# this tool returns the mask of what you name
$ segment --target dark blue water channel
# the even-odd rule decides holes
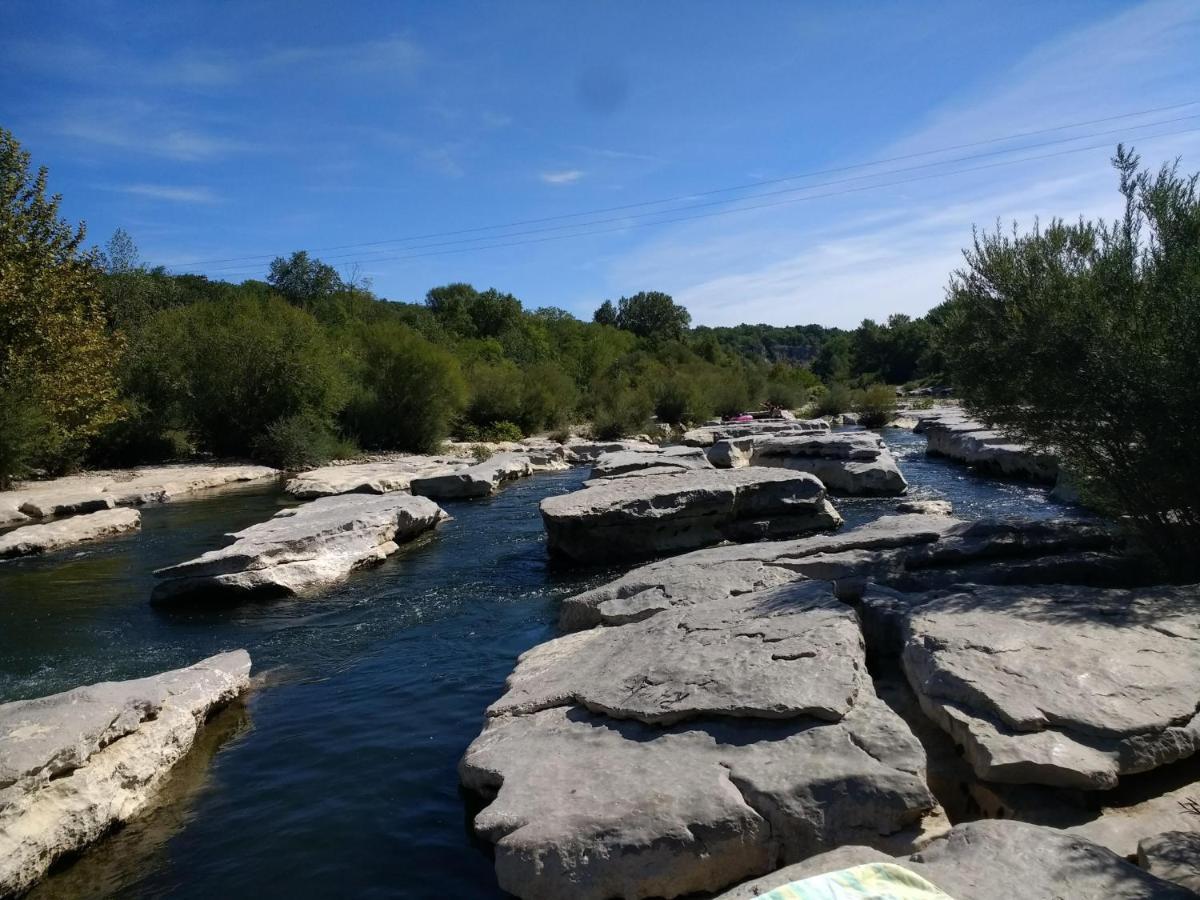
[[[455,766],[520,652],[552,636],[559,599],[613,575],[614,571],[567,572],[548,563],[537,505],[544,496],[576,489],[588,472],[580,469],[517,481],[490,500],[445,504],[454,519],[383,564],[318,597],[183,613],[149,607],[153,570],[226,543],[225,534],[264,519],[289,501],[274,485],[144,509],[142,533],[37,559],[0,563],[0,701],[37,696],[100,680],[135,677],[185,665],[222,650],[245,646],[254,658],[257,686],[246,701],[210,722],[200,745],[172,778],[169,802],[83,855],[35,889],[33,897],[499,897],[487,852],[470,837],[468,806],[458,791]],[[1048,499],[1045,489],[978,478],[955,464],[924,456],[924,439],[894,429],[886,434],[916,496],[951,499],[962,517],[990,515],[1058,516],[1074,512]],[[849,526],[892,511],[895,500],[838,500]]]

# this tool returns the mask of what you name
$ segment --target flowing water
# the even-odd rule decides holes
[[[265,518],[291,501],[274,485],[144,509],[142,533],[36,559],[0,563],[0,701],[37,696],[100,680],[136,677],[186,665],[222,650],[245,646],[254,660],[257,687],[246,700],[210,721],[200,744],[171,778],[168,801],[45,880],[32,898],[117,897],[500,897],[486,848],[471,837],[469,803],[458,791],[455,767],[520,652],[553,636],[558,600],[614,575],[616,570],[568,571],[548,564],[537,504],[545,496],[577,489],[588,472],[583,468],[518,481],[488,500],[443,504],[454,519],[382,564],[315,598],[260,603],[209,611],[168,612],[148,605],[153,570],[226,543],[224,535]],[[924,456],[924,438],[891,429],[884,434],[911,485],[912,496],[951,499],[960,517],[1074,515],[1040,488],[979,478],[953,463]],[[850,526],[892,511],[895,499],[836,500]]]

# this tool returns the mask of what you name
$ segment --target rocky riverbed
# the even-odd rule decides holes
[[[482,463],[452,455],[349,474],[305,473],[331,495],[295,506],[295,499],[270,493],[214,518],[206,545],[163,545],[154,562],[118,573],[109,602],[131,624],[94,656],[106,679],[58,675],[60,688],[111,679],[112,668],[146,676],[148,652],[188,636],[150,672],[171,670],[230,646],[248,646],[259,668],[303,665],[316,678],[271,675],[251,698],[255,729],[220,753],[222,775],[172,831],[171,891],[185,897],[220,883],[261,891],[369,892],[385,879],[412,896],[667,897],[728,890],[741,897],[838,865],[884,863],[906,867],[956,898],[1182,896],[1195,867],[1196,588],[1155,586],[1119,532],[1068,513],[1038,489],[995,484],[924,456],[924,443],[782,422],[664,450],[646,442],[500,447]],[[91,560],[116,559],[179,531],[158,524],[205,503],[142,509],[142,532],[80,545],[68,564],[60,550],[0,565],[0,592],[21,591],[22,605],[0,607],[0,643],[45,633],[23,626],[22,611],[72,598],[70,582],[55,576]],[[792,461],[876,462],[886,455],[906,485],[905,499],[826,489],[819,476]],[[147,605],[153,568],[162,585],[195,588],[204,580],[301,599],[228,609]],[[107,894],[147,896],[164,883],[133,860]],[[494,847],[494,865],[445,824],[460,816],[459,781],[471,800],[469,830]],[[418,509],[419,479],[453,478],[443,501],[450,519]],[[147,721],[173,720],[159,700],[129,700],[135,738]],[[148,799],[185,758],[149,754]],[[48,657],[35,642],[12,655],[28,661],[28,680]],[[108,839],[69,869],[84,884]],[[70,896],[63,875],[52,876],[34,896]],[[72,740],[67,720],[47,721],[49,743]],[[100,832],[82,830],[76,844],[52,836],[40,844],[69,851]],[[406,537],[441,521],[433,537],[394,552]],[[1014,509],[1023,519],[980,518],[979,512]],[[136,821],[154,821],[161,807],[147,801]],[[73,582],[103,593],[101,573]],[[106,626],[91,610],[80,635]],[[46,779],[44,786],[76,782],[79,774]]]

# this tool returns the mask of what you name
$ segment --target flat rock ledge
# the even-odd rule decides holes
[[[92,512],[117,506],[134,506],[171,501],[201,491],[239,483],[269,479],[280,475],[278,470],[262,466],[244,465],[206,465],[184,464],[149,467],[119,471],[70,476],[43,482],[23,482],[12,491],[0,492],[0,525],[23,521],[11,515],[14,509],[23,517],[34,518]]]
[[[1056,456],[1051,453],[1039,452],[970,417],[957,406],[932,410],[919,416],[914,431],[926,435],[929,453],[944,456],[985,472],[1054,485],[1059,475],[1059,464]]]
[[[805,420],[793,419],[757,419],[751,422],[741,423],[720,423],[705,425],[685,432],[682,438],[683,445],[697,447],[708,447],[721,440],[758,435],[776,434],[781,435],[800,435],[830,431],[830,424],[823,419]]]
[[[805,578],[832,581],[842,600],[867,603],[865,625],[880,636],[877,646],[890,645],[900,652],[899,627],[911,603],[877,591],[864,595],[870,582],[921,592],[969,582],[1079,583],[1126,577],[1138,562],[1122,555],[1111,530],[1085,521],[982,520],[970,523],[940,513],[885,516],[864,525],[834,534],[821,534],[797,539],[707,548],[659,560],[634,569],[615,580],[564,600],[560,609],[560,626],[566,630],[635,621],[676,606],[704,603]],[[924,597],[910,592],[900,597]]]
[[[441,474],[426,475],[412,479],[410,487],[413,494],[436,499],[469,499],[489,496],[497,491],[504,483],[540,472],[564,470],[569,466],[560,447],[557,453],[499,453],[480,463]]]
[[[285,492],[305,500],[348,493],[382,494],[396,491],[408,491],[414,478],[445,474],[465,468],[470,464],[460,457],[443,456],[403,455],[382,461],[327,466],[299,473],[286,483]]]
[[[796,435],[757,435],[717,440],[708,450],[708,458],[716,466],[723,468],[750,466],[778,467],[811,473],[820,479],[832,494],[890,496],[903,494],[908,486],[893,456],[877,435],[871,432],[818,433]]]
[[[568,635],[524,653],[508,682],[508,692],[489,709],[487,724],[459,763],[461,782],[488,802],[473,823],[477,834],[494,844],[499,886],[521,898],[669,898],[698,891],[709,891],[843,843],[866,843],[893,852],[907,852],[948,827],[924,780],[925,753],[903,721],[873,693],[855,612],[835,600],[827,584],[808,582],[664,612],[644,622]]]
[[[907,857],[895,858],[863,846],[845,846],[749,881],[718,896],[715,900],[750,900],[796,881],[854,866],[882,862],[897,864],[923,878],[955,900],[1135,900],[1182,900],[1196,897],[1192,892],[1140,868],[1104,848],[1052,828],[1011,821],[987,820],[958,824],[948,834]]]
[[[0,705],[0,895],[18,894],[29,888],[61,857],[81,849],[150,806],[170,769],[189,751],[210,712],[240,695],[249,686],[250,657],[243,649],[208,658],[190,667],[132,681],[99,683],[47,697]]]
[[[45,524],[36,524],[24,526],[0,536],[0,558],[35,555],[134,531],[140,528],[141,518],[139,511],[131,509],[109,509],[87,514],[75,516]]]
[[[577,492],[545,498],[540,506],[551,552],[580,563],[638,559],[687,550],[727,540],[748,541],[837,529],[842,519],[827,500],[822,482],[807,473],[749,467],[735,470],[694,471],[608,479]]]
[[[572,439],[562,446],[568,463],[581,464],[596,461],[602,454],[628,451],[639,452],[656,452],[659,448],[657,444],[650,441],[632,440],[596,441],[580,439]]]
[[[627,450],[605,453],[598,457],[592,467],[591,480],[649,473],[655,474],[708,469],[714,468],[702,448],[682,446],[651,450]]]
[[[207,552],[193,560],[155,571],[160,581],[153,590],[152,601],[159,602],[208,593],[274,596],[303,594],[343,580],[356,569],[380,562],[399,549],[399,544],[412,539],[448,517],[433,500],[401,493],[377,495],[348,494],[323,498],[277,513],[274,517],[231,535],[233,542],[225,547]]]
[[[935,596],[902,599],[903,668],[923,710],[954,738],[980,778],[1001,783],[1030,783],[1091,790],[1113,789],[1122,775],[1144,772],[1192,756],[1200,744],[1200,586],[1103,589],[1075,585],[1039,586],[972,586]]]

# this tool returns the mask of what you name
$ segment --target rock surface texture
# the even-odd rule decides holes
[[[672,471],[687,471],[713,468],[702,448],[683,446],[651,451],[620,451],[602,454],[593,465],[591,478],[600,479],[641,473],[651,469],[660,474]]]
[[[0,511],[16,509],[24,516],[35,518],[91,512],[118,506],[133,506],[169,501],[203,490],[276,477],[279,471],[268,467],[244,465],[200,465],[186,464],[150,467],[114,472],[69,476],[49,481],[20,483],[14,490],[0,493]],[[12,514],[0,512],[0,519]]]
[[[898,495],[907,491],[907,484],[893,456],[873,432],[841,432],[800,435],[762,435],[718,440],[708,450],[709,460],[718,467],[763,466],[784,468],[811,473],[820,479],[831,493],[851,495]]]
[[[435,499],[463,499],[483,497],[493,494],[504,483],[542,471],[552,471],[568,468],[561,451],[557,454],[499,453],[482,462],[449,472],[413,478],[410,488],[414,494]]]
[[[986,472],[1047,483],[1055,483],[1059,474],[1058,460],[1053,454],[1038,452],[971,418],[956,406],[932,410],[919,416],[914,430],[925,435],[928,442],[928,452],[950,458]]]
[[[722,471],[700,471],[607,479],[581,491],[547,498],[540,504],[550,551],[580,563],[636,559],[690,549],[727,540],[744,541],[830,530],[841,524],[841,519],[826,498],[823,485],[811,475],[774,469],[746,468]]]
[[[408,490],[413,479],[419,477],[444,474],[468,467],[469,461],[458,457],[405,455],[383,461],[327,466],[300,473],[288,481],[285,488],[286,492],[300,498],[307,499],[346,493],[361,493],[378,494]]]
[[[1138,861],[1140,866],[1159,878],[1169,881],[1200,894],[1200,832],[1194,831],[1185,832],[1175,831],[1155,835],[1141,840],[1138,849]]]
[[[971,586],[916,604],[904,616],[903,668],[926,713],[960,744],[979,777],[989,781],[1042,784],[1089,789],[1112,789],[1122,775],[1147,771],[1193,755],[1200,744],[1200,586],[1107,590],[1076,586]]]
[[[0,705],[0,896],[27,890],[58,858],[79,850],[148,807],[169,771],[190,749],[209,712],[237,697],[248,686],[251,661],[244,649],[212,657],[190,667],[132,681],[100,683],[43,698]]]
[[[872,862],[894,862],[919,875],[956,900],[1153,900],[1183,900],[1195,894],[1145,871],[1100,846],[1050,828],[1009,821],[977,821],[958,825],[947,835],[906,858],[895,859],[863,847],[843,847],[748,882],[719,896],[716,900],[752,900],[763,893],[792,882],[834,870]]]
[[[594,461],[603,454],[626,451],[643,452],[656,452],[659,448],[657,444],[651,442],[636,440],[593,441],[578,439],[572,439],[562,446],[568,463],[580,464]]]
[[[44,524],[28,525],[0,535],[0,558],[31,555],[49,552],[75,545],[137,530],[140,526],[140,513],[132,509],[108,509],[92,513],[74,516]]]
[[[459,763],[462,783],[491,802],[475,819],[476,832],[496,845],[496,870],[502,888],[524,898],[674,897],[691,892],[716,890],[749,875],[845,842],[866,843],[895,850],[911,848],[946,825],[923,779],[924,752],[903,721],[874,695],[854,612],[834,599],[827,584],[805,582],[707,604],[679,607],[639,623],[572,634],[524,654],[502,698],[490,708],[487,725]]]
[[[381,561],[398,549],[398,545],[437,525],[447,514],[430,499],[399,493],[376,495],[349,494],[323,498],[280,512],[268,520],[231,535],[234,539],[230,545],[208,552],[195,559],[156,571],[160,581],[152,594],[155,601],[211,592],[275,595],[298,595],[342,580],[357,568]]]
[[[792,419],[759,419],[745,423],[721,423],[711,424],[692,429],[684,433],[682,440],[685,445],[696,447],[708,447],[721,440],[768,434],[791,435],[799,435],[831,431],[828,422],[820,419],[810,420]]]

